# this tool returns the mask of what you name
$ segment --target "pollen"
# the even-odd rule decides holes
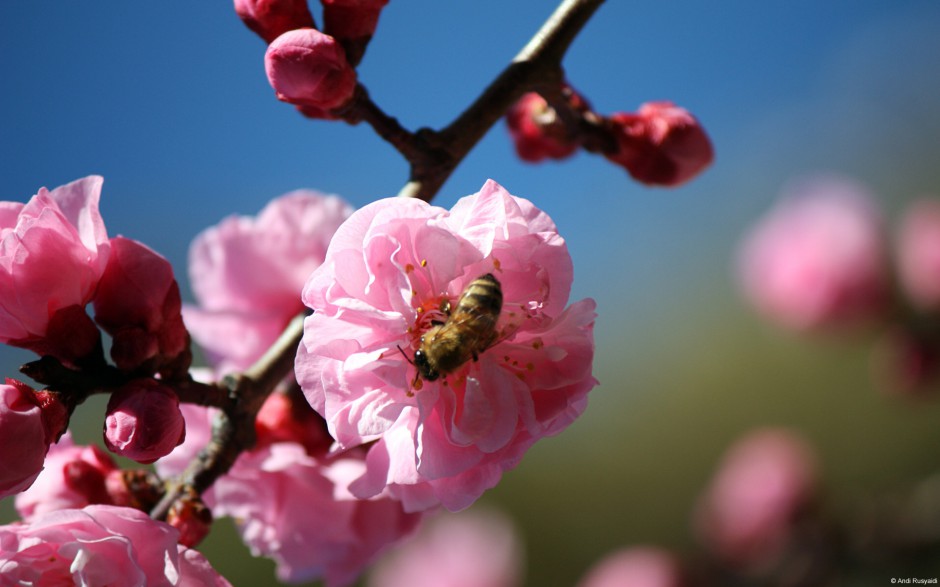
[[[426,267],[427,265],[427,261],[426,259],[422,259],[420,263],[421,267]]]
[[[493,265],[495,270],[500,271],[501,269],[501,264],[499,260],[495,258],[493,260]]]
[[[424,310],[423,306],[419,306],[416,308],[416,312],[419,314],[423,313],[424,311]]]
[[[532,342],[532,347],[537,350],[541,349],[544,345],[544,344],[541,339],[537,338]]]
[[[516,373],[516,377],[522,381],[525,381],[525,377],[524,373],[518,372]]]
[[[405,265],[405,271],[406,273],[410,273],[414,271],[415,267],[410,263],[409,263]]]
[[[534,371],[534,364],[530,362],[526,364],[525,368],[529,371]]]

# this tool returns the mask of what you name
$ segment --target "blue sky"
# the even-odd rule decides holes
[[[643,2],[607,0],[573,45],[565,61],[569,79],[601,113],[636,109],[643,101],[670,99],[697,114],[715,142],[716,162],[700,179],[674,191],[649,189],[632,182],[624,171],[585,153],[564,162],[532,166],[517,160],[502,124],[491,130],[444,187],[435,203],[448,207],[492,178],[548,211],[567,240],[576,266],[573,299],[591,296],[598,300],[596,376],[602,381],[586,414],[562,439],[547,441],[508,480],[536,479],[553,487],[578,481],[565,467],[594,466],[583,446],[620,446],[627,416],[644,413],[642,403],[619,411],[644,375],[689,371],[688,381],[649,384],[668,406],[647,428],[658,432],[677,420],[677,409],[695,413],[685,419],[716,435],[696,444],[712,450],[730,433],[719,424],[743,410],[777,406],[772,418],[785,420],[799,408],[785,397],[776,403],[754,396],[748,376],[717,376],[726,365],[750,357],[761,370],[761,357],[786,347],[766,331],[713,355],[731,316],[751,316],[737,300],[733,280],[734,251],[741,235],[791,177],[821,171],[845,173],[871,186],[892,216],[904,201],[923,194],[940,194],[940,114],[940,2],[928,0]],[[0,25],[0,188],[4,199],[25,201],[41,186],[53,187],[94,172],[105,176],[102,209],[109,232],[141,240],[167,257],[174,265],[187,298],[186,254],[190,241],[202,229],[233,213],[254,214],[275,196],[304,186],[342,195],[356,206],[396,193],[408,176],[405,162],[366,127],[307,120],[275,99],[263,72],[264,44],[240,23],[228,2],[31,1],[6,3]],[[502,69],[550,13],[554,3],[534,0],[391,0],[359,72],[375,101],[409,128],[446,125]],[[640,501],[637,511],[611,509],[628,504],[622,493],[648,479],[657,498],[664,488],[680,487],[673,459],[684,458],[682,436],[669,433],[658,475],[634,476],[634,462],[597,466],[598,478],[585,476],[577,494],[601,513],[573,512],[569,525],[537,530],[539,520],[556,525],[561,517],[545,516],[541,500],[528,513],[533,544],[581,525],[640,518],[644,511],[681,516],[687,503]],[[843,449],[835,466],[868,459],[856,436],[832,436]],[[579,564],[597,555],[580,541],[559,545],[559,560],[572,555]],[[28,354],[0,347],[2,375],[11,376]],[[801,374],[794,384],[813,391],[815,413],[837,415]],[[621,469],[631,485],[610,485],[610,472]],[[610,541],[622,539],[624,523],[606,533]],[[609,501],[588,492],[607,483]],[[515,507],[525,519],[530,492]],[[542,492],[542,499],[565,499],[566,492]],[[733,391],[739,395],[723,405],[715,399]],[[698,413],[714,404],[712,421]],[[635,443],[649,447],[652,432]],[[871,442],[901,442],[889,435]],[[703,377],[719,382],[706,389]],[[693,464],[690,475],[707,470]],[[666,528],[657,518],[648,527]],[[686,401],[699,392],[700,404]]]
[[[577,267],[576,297],[595,296],[609,317],[636,303],[642,311],[676,280],[704,278],[729,257],[733,242],[789,176],[823,169],[853,174],[891,196],[931,189],[915,146],[935,137],[938,83],[940,4],[928,1],[822,3],[806,0],[783,3],[717,2],[642,3],[612,0],[603,5],[575,43],[565,61],[569,78],[601,112],[634,109],[645,100],[670,99],[694,111],[709,131],[718,152],[715,165],[699,180],[677,190],[651,190],[631,182],[623,171],[588,153],[558,164],[528,165],[516,160],[503,125],[493,129],[448,182],[435,202],[446,207],[492,178],[549,211],[568,240]],[[228,2],[167,3],[38,1],[7,6],[0,27],[0,65],[5,81],[0,97],[0,181],[5,199],[26,200],[41,185],[52,187],[93,172],[106,176],[102,206],[109,232],[139,239],[167,256],[178,270],[186,297],[185,263],[188,244],[198,231],[232,213],[254,213],[274,196],[302,186],[340,194],[357,206],[397,192],[407,175],[405,162],[366,127],[306,120],[275,99],[262,70],[264,43],[241,25]],[[440,3],[429,0],[394,1],[386,8],[374,41],[359,72],[377,103],[409,127],[440,126],[452,119],[513,56],[550,12],[551,3],[529,0]]]

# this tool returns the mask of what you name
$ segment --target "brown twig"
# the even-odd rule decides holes
[[[364,121],[403,155],[411,167],[409,180],[398,194],[404,197],[414,197],[427,201],[433,198],[459,164],[513,103],[527,92],[549,87],[561,87],[563,79],[561,60],[574,39],[604,0],[563,0],[555,11],[514,59],[463,113],[441,130],[424,128],[412,133],[401,126],[397,120],[385,114],[369,97],[364,88],[360,88],[352,105],[343,115],[344,119],[353,124]]]
[[[225,378],[221,383],[230,401],[220,403],[222,408],[213,423],[211,441],[200,452],[183,473],[166,483],[166,491],[163,497],[150,513],[156,519],[164,519],[175,501],[184,496],[192,494],[200,494],[209,487],[220,477],[228,472],[242,452],[251,448],[255,442],[254,422],[259,410],[269,395],[292,371],[297,348],[302,338],[304,315],[299,315],[292,320],[276,342],[264,355],[242,374]]]
[[[373,102],[363,86],[359,86],[352,104],[340,116],[352,125],[364,120],[384,139],[396,148],[411,165],[411,178],[399,195],[430,201],[460,162],[513,103],[526,92],[547,84],[560,85],[563,79],[561,60],[570,44],[603,0],[564,0],[532,39],[503,71],[463,113],[442,130],[421,129],[411,133]],[[181,475],[167,482],[167,491],[150,515],[163,520],[175,500],[194,491],[200,493],[231,468],[240,453],[254,445],[254,420],[265,399],[282,380],[290,374],[303,331],[302,317],[298,317],[288,327],[274,346],[254,365],[241,375],[225,380],[228,401],[219,403],[223,408],[213,427],[212,439]]]

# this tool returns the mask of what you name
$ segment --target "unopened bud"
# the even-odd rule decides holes
[[[139,379],[129,383],[112,395],[108,404],[104,432],[105,444],[111,451],[144,464],[150,463],[169,453],[185,439],[185,424],[179,408],[179,399],[173,391],[151,379]]]
[[[235,12],[248,28],[255,32],[269,44],[279,36],[288,31],[301,28],[314,28],[314,21],[308,7],[307,0],[234,0]]]
[[[167,260],[141,243],[122,237],[111,238],[111,254],[94,299],[95,319],[101,327],[113,337],[111,355],[119,369],[128,372],[142,370],[152,373],[159,371],[164,374],[185,372],[190,362],[189,337],[182,320],[179,289],[171,266]]]
[[[161,481],[153,472],[143,469],[115,469],[107,474],[105,478],[105,486],[112,504],[125,507],[129,507],[143,511],[149,511],[158,503],[163,494],[164,487]]]
[[[325,420],[315,411],[310,406],[303,396],[292,394],[275,392],[268,397],[257,416],[255,424],[257,443],[256,449],[278,442],[295,442],[301,444],[309,455],[317,457],[324,455],[329,449],[333,441],[328,432]]]
[[[883,336],[872,357],[875,380],[886,393],[912,398],[920,396],[934,395],[940,376],[940,341],[937,333],[926,328],[924,333],[910,329],[896,328]]]
[[[617,150],[605,155],[608,159],[623,167],[637,180],[647,185],[677,186],[693,178],[712,162],[714,154],[712,145],[707,135],[695,117],[686,110],[666,101],[644,103],[636,113],[618,113],[611,116],[609,120],[618,144]]]
[[[537,93],[531,92],[524,95],[510,109],[506,115],[506,121],[518,155],[523,161],[538,162],[548,158],[553,159],[563,159],[573,154],[578,147],[577,142],[573,141],[570,131],[552,107]]]
[[[359,39],[373,36],[382,9],[387,4],[389,0],[321,0],[323,7],[323,13],[326,32],[338,39]]]
[[[61,435],[67,422],[67,411],[55,395],[46,391],[44,397],[39,397],[35,391],[24,383],[8,378],[5,384],[0,385],[0,446],[4,447],[4,455],[0,462],[0,498],[23,491],[33,483],[43,468],[44,461],[50,444]]]
[[[192,493],[177,500],[171,507],[167,515],[167,523],[174,527],[180,532],[179,543],[190,548],[197,546],[206,536],[210,530],[213,519],[211,512],[198,495]]]
[[[334,110],[347,104],[354,96],[357,83],[356,73],[347,60],[343,49],[334,38],[313,29],[297,29],[283,34],[270,44],[265,56],[265,66],[269,82],[274,89],[279,100],[303,107],[306,116],[317,109],[327,111]]]

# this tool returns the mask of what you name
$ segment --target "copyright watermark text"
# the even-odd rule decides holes
[[[929,584],[938,584],[938,578],[934,577],[935,578],[891,578],[891,584],[916,584],[920,585]]]

